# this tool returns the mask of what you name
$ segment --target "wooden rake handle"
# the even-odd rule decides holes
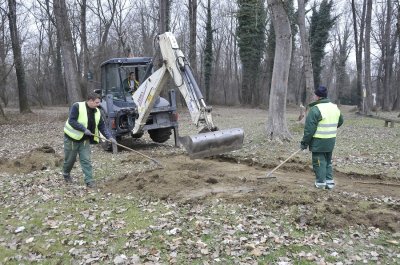
[[[155,159],[148,156],[138,151],[132,149],[128,147],[118,143],[116,143],[116,145],[126,149],[130,151],[134,152],[150,160],[158,165],[159,167],[164,168],[162,164]],[[108,142],[112,143],[112,141],[100,135],[99,134],[99,138]]]
[[[284,164],[295,155],[302,150],[301,148],[299,149],[292,154],[285,160],[282,162],[276,167],[266,175],[266,177],[257,178],[260,179],[269,178],[271,174],[281,167]]]

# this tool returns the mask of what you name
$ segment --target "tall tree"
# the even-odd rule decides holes
[[[196,54],[196,46],[197,32],[196,28],[197,22],[197,0],[189,0],[189,51],[189,55],[188,55],[190,66],[194,69],[195,73],[197,71]]]
[[[397,5],[397,15],[396,30],[399,34],[397,36],[397,40],[400,46],[400,3],[398,0]],[[395,86],[396,92],[396,99],[394,103],[393,110],[400,110],[400,86],[398,85]],[[397,84],[399,83],[400,79],[400,67],[397,67]],[[400,62],[400,51],[398,54],[398,62]]]
[[[288,129],[286,121],[286,100],[290,65],[292,50],[292,34],[290,26],[290,21],[287,12],[284,7],[284,2],[280,0],[267,0],[272,16],[272,22],[274,25],[276,40],[275,56],[273,70],[269,106],[269,110],[266,128],[267,137],[270,139],[283,140],[290,140],[292,137]]]
[[[53,104],[63,104],[68,103],[68,92],[65,85],[63,71],[61,53],[61,44],[60,46],[61,39],[56,28],[56,23],[53,10],[50,1],[44,0],[36,0],[42,10],[43,16],[42,20],[46,21],[46,29],[48,45],[48,65],[46,65],[46,75],[48,78],[48,82],[49,84],[47,88],[51,96],[51,100]]]
[[[325,55],[325,49],[326,45],[329,41],[329,33],[335,22],[337,17],[332,17],[332,12],[333,4],[332,0],[322,0],[319,6],[319,10],[315,5],[312,9],[312,13],[310,25],[311,60],[312,62],[314,78],[314,87],[320,85],[321,79],[322,64],[322,60]]]
[[[103,60],[108,59],[108,55],[106,53],[106,47],[112,26],[114,22],[116,11],[117,13],[117,6],[118,0],[107,0],[109,1],[96,0],[97,4],[96,4],[95,8],[92,9],[98,18],[100,22],[99,27],[100,43],[98,47],[97,54],[97,60],[94,64],[99,65]],[[66,0],[61,0],[64,1]]]
[[[159,33],[161,34],[170,30],[170,25],[169,27],[170,21],[170,0],[159,0],[159,6],[160,10],[159,12],[160,16],[159,25]]]
[[[372,85],[371,74],[371,45],[370,41],[371,33],[371,24],[372,4],[372,0],[368,0],[367,3],[366,10],[366,14],[365,37],[365,52],[364,50],[365,58],[365,90],[366,94],[364,100],[364,113],[370,113],[372,99],[371,98]]]
[[[338,30],[337,38],[338,44],[338,51],[336,57],[335,67],[336,73],[336,85],[337,97],[339,104],[343,97],[343,93],[345,86],[346,81],[348,74],[346,69],[346,65],[350,51],[350,46],[349,41],[351,34],[350,30],[350,26],[346,23],[342,31]]]
[[[263,99],[265,103],[265,105],[269,106],[269,102],[268,100],[270,96],[271,81],[272,79],[273,67],[272,67],[274,63],[275,49],[276,44],[275,43],[276,39],[275,38],[275,32],[274,28],[273,23],[269,23],[269,26],[267,31],[266,48],[266,55],[265,62],[262,64],[263,70],[265,73],[265,81],[264,83],[266,87],[263,89],[265,98]]]
[[[65,78],[68,94],[68,103],[76,102],[82,100],[82,96],[80,87],[75,55],[74,50],[72,36],[67,12],[67,8],[65,0],[53,0],[53,9],[55,17],[57,31],[60,38],[61,51],[63,60],[64,74],[64,80]]]
[[[16,0],[8,0],[8,4],[9,10],[8,15],[9,21],[9,25],[11,38],[14,61],[16,72],[17,82],[18,86],[19,106],[20,113],[27,113],[31,112],[28,101],[27,93],[27,89],[25,77],[25,70],[22,56],[20,40],[18,32],[17,23],[16,4]]]
[[[307,104],[311,101],[314,89],[313,65],[312,64],[311,57],[309,39],[309,35],[305,23],[305,0],[298,0],[298,21],[300,36],[302,52],[303,61],[303,65],[305,80],[306,102]]]
[[[384,62],[384,68],[383,91],[384,96],[383,99],[383,107],[382,105],[383,110],[387,111],[391,110],[390,101],[391,99],[390,82],[392,74],[393,55],[391,49],[391,34],[392,12],[392,0],[386,0],[386,18],[384,32],[383,46],[384,56],[383,54]]]
[[[10,35],[7,32],[8,30],[6,26],[7,20],[7,14],[9,13],[4,10],[4,12],[1,12],[0,23],[0,99],[3,103],[5,107],[7,107],[9,100],[6,89],[7,87],[7,80],[8,76],[11,72],[15,65],[9,66],[7,64],[7,56],[10,51],[11,47],[10,41],[8,36]]]
[[[83,76],[82,83],[82,93],[85,98],[87,96],[86,95],[88,87],[88,74],[90,69],[89,68],[89,52],[87,38],[87,27],[86,23],[87,11],[87,2],[86,0],[82,0],[79,2],[80,8],[80,40],[81,38],[80,47],[81,47],[80,54],[81,76]]]
[[[362,11],[360,23],[358,23],[357,16],[357,9],[356,5],[355,0],[352,0],[352,9],[353,21],[353,25],[355,44],[356,57],[357,77],[356,81],[357,91],[357,97],[356,101],[360,110],[362,109],[362,103],[361,98],[363,90],[362,85],[362,74],[363,70],[362,63],[362,54],[364,38],[365,19],[366,5],[366,1],[370,0],[363,0]],[[358,29],[358,24],[360,28]]]
[[[212,48],[213,38],[213,31],[211,21],[212,23],[211,6],[211,0],[208,0],[207,5],[207,11],[206,32],[206,40],[204,52],[204,77],[206,96],[207,103],[210,99],[210,90],[212,71],[213,52]]]
[[[257,105],[261,102],[260,95],[260,90],[258,84],[261,60],[265,49],[265,34],[266,12],[264,8],[264,0],[238,0],[238,4],[239,8],[237,16],[238,16],[238,26],[237,30],[239,51],[240,58],[243,66],[242,71],[242,101],[241,103],[249,105]]]

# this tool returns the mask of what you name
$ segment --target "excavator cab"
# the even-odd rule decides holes
[[[105,95],[111,94],[115,100],[128,101],[132,101],[132,93],[135,91],[130,91],[131,83],[135,83],[137,89],[141,81],[145,80],[146,74],[151,71],[151,63],[150,65],[151,58],[145,57],[140,58],[130,59],[114,59],[106,61],[102,66],[102,94]],[[133,76],[134,80],[131,80]]]
[[[106,125],[117,141],[121,141],[122,137],[129,136],[133,138],[141,138],[146,131],[154,142],[161,143],[169,140],[173,130],[176,139],[178,125],[177,121],[175,91],[169,91],[169,99],[158,97],[154,103],[150,108],[150,112],[140,129],[133,131],[139,115],[138,107],[133,98],[135,91],[146,78],[152,74],[152,58],[148,57],[136,57],[132,58],[113,58],[106,61],[101,65],[101,90],[99,91],[102,97],[101,108],[102,115]],[[108,151],[112,149],[112,145],[107,142],[103,142],[103,148]],[[133,78],[135,79],[133,84]]]

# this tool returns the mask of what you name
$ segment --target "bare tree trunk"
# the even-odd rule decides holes
[[[337,60],[335,67],[336,71],[336,87],[337,101],[339,105],[341,100],[343,95],[346,90],[346,80],[347,74],[346,67],[346,63],[351,50],[351,48],[349,44],[349,40],[351,36],[350,26],[346,23],[343,28],[343,33],[341,33],[339,29],[337,37],[339,49],[338,50],[338,55],[336,56]]]
[[[211,0],[207,0],[207,15],[206,25],[205,30],[206,28],[206,35],[204,53],[204,78],[205,96],[205,100],[208,101],[210,100],[211,80],[212,75],[213,75],[212,71],[213,57],[213,31],[211,21],[212,23],[211,8]]]
[[[61,38],[56,28],[56,24],[55,19],[53,15],[52,9],[50,5],[50,1],[45,1],[41,5],[47,15],[46,21],[47,27],[46,27],[48,43],[49,63],[51,64],[47,69],[48,73],[47,74],[52,84],[48,89],[51,96],[51,104],[63,104],[68,103],[68,92],[65,85],[63,74],[62,64],[61,57],[61,45],[60,47]],[[54,29],[56,34],[54,39]],[[41,3],[38,1],[39,5]]]
[[[62,103],[68,103],[69,101],[69,92],[64,78],[65,68],[63,71],[63,64],[61,50],[62,50],[61,45],[62,40],[60,39],[62,38],[59,33],[57,29],[56,34],[57,38],[54,57],[55,67],[55,78],[56,88],[55,90],[56,94],[60,95],[59,98],[53,99],[57,101],[55,102],[60,102],[61,97],[63,99]]]
[[[20,113],[30,113],[31,111],[28,103],[27,90],[25,78],[25,71],[22,57],[20,41],[18,31],[16,20],[16,0],[8,0],[9,11],[8,15],[9,19],[9,23],[11,39],[15,65],[18,87],[19,103],[19,107]]]
[[[169,31],[170,13],[169,9],[170,5],[170,0],[159,0],[160,15],[159,26],[159,34]]]
[[[54,0],[53,5],[54,13],[56,20],[56,26],[60,39],[62,58],[63,56],[64,76],[66,82],[68,94],[68,103],[70,104],[82,100],[82,96],[80,87],[79,80],[76,63],[76,60],[74,52],[72,36],[67,12],[67,8],[64,0]]]
[[[371,96],[372,83],[371,76],[371,58],[370,54],[371,50],[370,48],[371,26],[372,2],[372,0],[368,0],[366,10],[366,16],[365,37],[365,49],[364,53],[365,59],[365,90],[366,94],[364,100],[364,113],[369,113],[371,109],[371,101],[372,103]]]
[[[271,9],[272,17],[272,21],[274,25],[276,40],[275,56],[272,76],[268,118],[266,128],[266,132],[269,139],[284,140],[290,140],[292,137],[288,129],[286,121],[286,98],[291,57],[292,43],[292,35],[290,26],[290,22],[282,1],[278,0],[267,0],[269,8]]]
[[[197,22],[197,0],[189,0],[189,24],[190,30],[189,37],[190,35],[189,42],[189,62],[191,66],[195,73],[197,73],[196,50],[196,44],[197,32],[196,28]]]
[[[7,54],[9,50],[9,45],[6,40],[6,34],[7,36],[5,24],[7,19],[5,15],[1,14],[1,20],[0,29],[1,27],[0,38],[0,98],[3,102],[5,107],[7,107],[8,103],[8,97],[6,92],[7,82],[7,78],[13,67],[13,65],[8,71],[7,68],[6,60],[7,58]]]
[[[383,100],[383,106],[382,106],[384,111],[389,111],[390,109],[390,85],[391,69],[392,69],[391,65],[393,60],[392,61],[391,54],[391,25],[392,9],[391,0],[387,0],[386,16],[386,20],[385,27],[383,43],[384,51],[384,70],[383,91],[384,95]]]
[[[389,67],[388,66],[389,78],[388,76],[389,82],[388,88],[389,98],[389,110],[393,110],[395,95],[396,97],[396,90],[395,90],[398,85],[399,84],[394,84],[393,80],[393,76],[394,72],[393,71],[394,59],[396,51],[396,47],[397,39],[399,35],[399,33],[396,29],[392,39],[391,38],[390,50],[388,55],[388,59],[387,59]]]
[[[360,36],[358,39],[358,31],[357,24],[358,26],[357,18],[355,2],[355,0],[352,0],[353,25],[355,42],[356,57],[357,77],[357,84],[358,106],[361,111],[362,107],[362,102],[361,97],[363,92],[362,83],[362,50],[363,38],[365,22],[366,2],[367,0],[363,0],[363,6],[360,24]]]
[[[395,103],[393,107],[393,110],[399,110],[400,108],[400,86],[398,85],[396,85],[396,98]],[[398,8],[397,19],[396,26],[397,32],[400,32],[400,8]],[[400,68],[398,65],[397,71],[397,84],[399,84],[400,78]],[[397,37],[398,44],[400,47],[400,33]],[[400,53],[398,53],[399,57],[398,59],[398,63],[399,65],[400,59]],[[399,116],[397,117],[400,117],[400,113]]]
[[[378,68],[377,73],[377,82],[376,89],[377,93],[376,97],[377,97],[378,106],[382,107],[383,105],[383,89],[382,85],[383,75],[383,58],[380,58],[379,60],[379,64],[377,68]]]
[[[82,80],[82,93],[85,99],[88,91],[88,83],[89,61],[89,54],[87,40],[86,19],[86,13],[87,7],[86,0],[81,0],[80,7],[81,12],[80,15],[80,25],[81,33],[80,35],[81,39],[81,43],[80,62],[82,71],[80,75],[84,77]]]
[[[306,104],[311,102],[314,90],[314,84],[313,71],[311,57],[308,32],[307,32],[305,24],[305,7],[304,0],[298,0],[298,22],[300,34],[301,43],[303,59],[303,65],[306,88]]]

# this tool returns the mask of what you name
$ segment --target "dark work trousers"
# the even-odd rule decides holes
[[[333,178],[332,159],[332,152],[312,152],[312,163],[314,172],[316,176],[315,187],[320,188],[332,189],[335,185]]]
[[[66,136],[64,136],[64,158],[63,171],[63,175],[69,175],[70,171],[71,171],[76,160],[77,155],[79,154],[79,159],[82,170],[84,174],[84,180],[86,184],[92,182],[92,174],[91,155],[90,140],[84,140],[79,142],[71,140]]]

